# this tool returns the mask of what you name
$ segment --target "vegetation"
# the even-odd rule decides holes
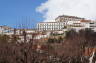
[[[7,43],[9,41],[10,37],[6,35],[0,35],[0,43]]]
[[[71,30],[67,32],[66,33],[66,37],[64,38],[60,37],[57,39],[55,39],[49,38],[46,44],[42,45],[41,46],[38,50],[38,46],[37,48],[38,44],[33,44],[33,42],[37,42],[36,41],[32,39],[32,40],[27,43],[25,42],[18,43],[18,37],[17,37],[14,35],[13,34],[12,42],[8,42],[10,41],[10,37],[6,35],[0,35],[0,63],[89,63],[89,59],[87,56],[87,59],[84,55],[85,49],[85,47],[95,47],[96,45],[96,32],[93,31],[89,29],[84,29],[86,30],[80,30],[79,32],[73,31],[75,30]],[[26,38],[26,37],[27,36],[23,37]],[[96,59],[95,56],[94,59]]]

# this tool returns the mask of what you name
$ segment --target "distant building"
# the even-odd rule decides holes
[[[96,32],[96,21],[91,21],[90,24],[89,28],[90,28]]]
[[[89,20],[80,20],[78,21],[68,21],[67,24],[67,28],[70,29],[76,29],[74,30],[79,31],[81,29],[90,28],[90,23],[93,21]]]
[[[16,29],[15,31],[15,35],[19,37],[20,39],[19,38],[18,42],[24,42],[24,36],[26,33],[26,42],[28,42],[35,37],[33,37],[33,34],[36,33],[36,30],[30,29]],[[24,32],[25,30],[25,34]]]
[[[0,26],[0,34],[13,34],[14,29],[8,26]]]
[[[73,21],[77,21],[84,20],[84,18],[82,18],[74,16],[62,15],[63,16],[59,16],[54,20],[57,22],[64,22]]]
[[[19,42],[23,42],[24,40],[24,32],[23,34],[24,30],[26,34],[26,42],[28,42],[33,38],[33,34],[36,33],[36,30],[30,29],[15,29],[8,26],[0,26],[0,34],[3,35],[7,35],[11,37],[10,39],[10,41],[12,37],[13,39],[13,35],[17,36],[19,38],[18,41]]]
[[[66,30],[75,29],[77,31],[81,30],[82,29],[89,28],[95,31],[96,33],[96,21],[88,20],[86,20],[86,19],[74,16],[62,15],[63,16],[58,16],[55,20],[55,22],[42,22],[37,24],[37,27],[38,31],[61,31],[62,29],[62,31]]]
[[[73,16],[62,15],[62,16],[57,17],[55,20],[55,22],[42,22],[37,24],[37,30],[40,31],[59,31],[63,29],[68,26],[69,26],[70,23],[73,25],[72,23],[76,24],[77,22],[79,26],[80,21],[85,19],[83,18],[81,18]]]
[[[40,22],[42,23],[38,23],[37,26],[38,31],[55,31],[62,30],[66,24],[65,22]]]

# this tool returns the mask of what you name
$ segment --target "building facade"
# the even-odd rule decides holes
[[[67,30],[74,29],[77,31],[79,31],[81,29],[89,28],[95,31],[96,31],[96,21],[88,20],[86,20],[86,19],[74,16],[71,16],[64,15],[57,17],[55,20],[55,22],[42,22],[37,24],[37,29],[40,31],[56,31],[60,30],[58,31],[65,29],[66,27]]]
[[[77,23],[81,21],[82,20],[84,20],[84,18],[81,18],[73,16],[62,15],[62,16],[57,17],[55,20],[55,22],[42,22],[37,24],[37,30],[40,31],[56,31],[61,30],[68,26],[69,26],[70,23]],[[78,25],[79,25],[79,24],[78,23]]]
[[[42,23],[38,23],[37,26],[38,31],[54,31],[61,30],[65,27],[63,26],[66,26],[66,23],[64,22],[40,22]]]
[[[63,16],[59,16],[54,20],[57,22],[64,22],[73,21],[77,21],[84,20],[84,18],[82,18],[74,16],[62,15]]]
[[[13,34],[14,29],[10,27],[6,26],[0,26],[0,34]]]

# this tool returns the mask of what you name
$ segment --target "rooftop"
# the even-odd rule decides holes
[[[56,19],[60,17],[65,17],[72,18],[81,19],[85,19],[80,17],[75,16],[63,15],[60,16],[59,15]]]
[[[1,28],[8,29],[14,29],[8,26],[0,26]]]
[[[88,22],[88,23],[92,21],[90,20],[81,20],[81,22]]]
[[[57,22],[39,22],[42,23],[59,23]]]

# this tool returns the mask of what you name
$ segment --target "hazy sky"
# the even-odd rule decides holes
[[[65,15],[69,15],[83,17],[89,19],[96,19],[96,0],[47,0],[47,1],[41,4],[41,6],[37,7],[37,11],[41,13],[42,15],[43,13],[43,17],[47,20],[44,21],[49,21],[55,19],[57,16],[65,14]]]
[[[27,20],[27,23],[31,25],[32,27],[34,23],[35,25],[36,23],[44,20],[42,17],[42,14],[41,14],[37,12],[36,13],[36,8],[41,5],[41,3],[45,2],[47,0],[0,0],[0,25],[6,25],[14,27],[16,27],[16,25],[18,25],[22,23],[25,23],[25,25]]]
[[[89,19],[96,19],[95,16],[96,18],[96,0],[0,0],[0,25],[6,25],[14,27],[16,27],[16,25],[23,24],[27,24],[27,26],[34,26],[32,25],[42,21],[49,21],[54,20],[57,16],[65,14],[65,15],[69,15],[83,17]]]

